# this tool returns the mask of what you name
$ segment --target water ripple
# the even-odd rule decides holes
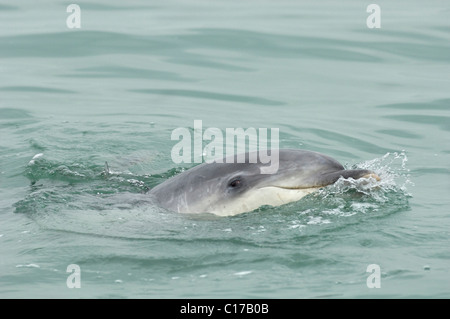
[[[7,57],[27,57],[88,56],[93,55],[126,53],[131,54],[147,54],[151,52],[156,55],[164,56],[169,60],[182,64],[181,54],[185,56],[187,64],[196,64],[200,55],[191,52],[193,48],[210,48],[263,57],[293,58],[308,57],[321,59],[369,62],[380,62],[392,55],[422,60],[433,60],[450,61],[450,55],[444,53],[449,52],[449,46],[437,42],[426,43],[406,42],[403,38],[403,42],[375,41],[371,42],[344,40],[329,38],[272,34],[241,29],[192,29],[190,34],[165,35],[157,36],[143,36],[111,32],[93,31],[86,31],[7,36],[0,38],[3,45],[0,56]],[[206,64],[221,67],[225,65],[206,57]]]
[[[195,80],[190,78],[184,77],[174,72],[147,69],[143,68],[136,68],[120,66],[106,66],[100,67],[100,66],[76,69],[76,73],[61,75],[67,77],[71,77],[75,78],[79,77],[84,78],[124,78],[145,79],[149,79],[166,80],[175,81],[190,82]]]
[[[214,92],[193,90],[171,89],[138,89],[129,91],[133,92],[151,94],[163,95],[194,98],[214,100],[232,102],[238,102],[252,104],[273,106],[280,105],[284,105],[285,103],[280,101],[272,100],[254,96],[250,96],[229,94]]]
[[[29,86],[6,86],[4,87],[0,87],[0,91],[20,92],[41,93],[45,93],[64,94],[72,94],[77,93],[76,91],[63,89],[47,87]]]

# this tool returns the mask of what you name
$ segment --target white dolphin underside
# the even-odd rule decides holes
[[[245,196],[245,201],[234,200],[229,202],[222,206],[213,208],[208,212],[220,216],[231,216],[254,210],[262,206],[268,205],[271,206],[280,206],[288,203],[297,201],[309,194],[318,190],[318,188],[294,189],[289,189],[277,187],[264,187],[247,192]]]
[[[180,213],[188,213],[192,214],[205,213],[205,212],[221,216],[231,216],[254,210],[262,206],[280,206],[288,203],[297,201],[309,194],[318,190],[318,187],[308,188],[301,188],[295,189],[272,186],[268,186],[266,187],[256,188],[246,192],[245,195],[245,200],[231,200],[217,205],[214,196],[211,197],[202,202],[202,206],[192,205],[187,208],[185,200],[181,200],[177,206],[177,211]],[[205,201],[210,201],[211,204],[205,206]]]

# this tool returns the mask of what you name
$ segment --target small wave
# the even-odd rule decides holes
[[[88,210],[96,210],[101,211],[109,209],[120,209],[133,207],[133,203],[143,201],[146,196],[138,197],[145,194],[158,177],[154,177],[150,175],[136,175],[126,171],[120,171],[115,167],[105,166],[80,160],[69,162],[61,162],[53,159],[49,159],[42,153],[38,153],[31,158],[23,173],[31,182],[29,192],[25,197],[14,204],[15,212],[35,215],[56,214],[65,210],[79,211]],[[116,194],[124,194],[124,196],[113,197]]]
[[[127,171],[118,170],[114,167],[110,167],[106,162],[104,166],[96,164],[83,163],[82,161],[66,162],[68,163],[47,159],[43,153],[38,153],[31,159],[26,167],[24,174],[27,178],[31,180],[32,186],[39,181],[57,181],[71,184],[78,183],[90,184],[93,190],[98,190],[101,183],[103,189],[106,193],[129,190],[146,191],[150,188],[149,182],[157,178],[147,175],[137,175]]]

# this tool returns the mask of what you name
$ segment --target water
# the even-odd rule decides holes
[[[66,5],[56,1],[41,1],[39,7],[30,1],[0,5],[0,298],[112,298],[393,298],[450,298],[449,253],[449,140],[450,8],[445,1],[409,1],[407,5],[381,0],[381,29],[368,29],[366,5],[358,1],[321,2],[273,1],[192,1],[118,2],[81,2],[81,29],[66,28]],[[383,178],[378,185],[342,181],[296,202],[280,207],[262,207],[253,212],[225,218],[204,215],[192,217],[166,212],[149,203],[146,190],[192,166],[173,163],[169,154],[175,142],[169,136],[175,127],[193,128],[194,119],[202,119],[204,128],[279,128],[281,148],[299,148],[322,152],[333,157],[348,167],[371,168]],[[73,263],[81,268],[81,289],[68,289],[66,268]],[[368,265],[379,264],[381,288],[367,288]]]

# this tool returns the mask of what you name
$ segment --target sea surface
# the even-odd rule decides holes
[[[69,28],[77,18],[67,11],[68,1],[23,1],[2,1],[0,5],[0,298],[450,298],[450,3],[446,1],[379,1],[381,29],[367,27],[369,1],[197,1],[79,1],[81,28]],[[316,151],[332,156],[348,168],[368,168],[378,173],[382,180],[376,184],[342,180],[294,203],[276,207],[264,206],[254,211],[231,217],[177,214],[163,210],[149,200],[148,190],[196,164],[174,162],[170,152],[178,141],[170,139],[174,129],[182,127],[194,133],[194,120],[202,120],[203,129],[250,128],[279,128],[279,147]]]

